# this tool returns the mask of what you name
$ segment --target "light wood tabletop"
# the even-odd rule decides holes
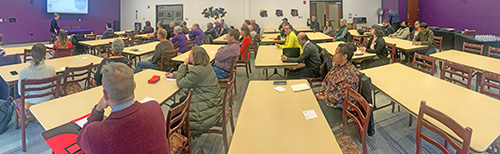
[[[289,86],[303,83],[307,84],[307,80],[287,80],[287,85],[282,85],[286,90],[282,92],[274,90],[277,85],[273,85],[273,81],[256,81],[254,80],[249,82],[232,139],[228,153],[233,154],[243,154],[266,153],[272,154],[277,153],[295,154],[312,153],[326,153],[333,154],[342,152],[315,98],[311,89],[294,93]],[[302,111],[314,110],[318,118],[306,119]]]
[[[228,43],[226,36],[227,38],[227,34],[225,34],[213,40],[213,43],[217,43],[226,44]]]
[[[14,55],[18,54],[20,55],[24,55],[24,50],[27,49],[31,49],[32,47],[32,45],[27,46],[13,47],[7,48],[3,48],[4,52],[5,50],[6,55]],[[52,51],[52,45],[45,45],[47,49],[47,53],[48,52]]]
[[[125,35],[126,31],[135,31],[133,30],[126,30],[124,31],[116,31],[115,34],[119,36],[121,35]]]
[[[363,35],[359,34],[357,30],[351,30],[347,31],[353,36],[360,37],[370,37],[371,36],[370,32],[365,32]]]
[[[31,106],[30,109],[45,130],[48,130],[71,121],[90,113],[95,104],[97,104],[103,95],[102,86],[100,86],[67,96],[55,99],[39,104]],[[176,93],[179,89],[177,86],[175,81],[166,81],[165,72],[150,69],[146,69],[134,75],[134,79],[136,83],[135,94],[135,100],[140,101],[147,97],[154,98],[157,102],[161,103],[169,98]],[[161,76],[160,81],[155,84],[149,84],[148,81],[153,75],[157,75]],[[104,112],[107,117],[110,113],[111,109],[107,108]]]
[[[428,48],[428,45],[414,45],[413,46],[412,41],[401,39],[395,38],[383,37],[386,43],[396,44],[396,48],[401,50],[408,51],[413,51],[417,50],[424,49]]]
[[[474,54],[456,50],[449,50],[445,51],[429,55],[432,57],[434,57],[440,60],[446,60],[457,63],[472,67],[477,70],[482,72],[483,70],[486,71],[498,74],[500,74],[500,67],[497,65],[500,64],[500,59],[488,57],[486,56]]]
[[[274,40],[281,34],[277,33],[266,33],[268,34],[263,34],[261,37],[261,43],[264,44],[271,44],[278,43],[282,44],[280,43],[285,43],[285,38],[283,38],[282,36],[280,40]]]
[[[494,118],[498,116],[498,109],[500,109],[500,101],[488,96],[446,81],[403,65],[399,63],[396,63],[369,69],[362,70],[367,76],[371,77],[373,85],[382,91],[394,100],[406,108],[414,115],[418,114],[421,100],[425,100],[429,106],[436,109],[452,118],[464,127],[468,127],[472,128],[471,150],[478,152],[483,152],[500,134],[500,122]],[[442,124],[431,118],[426,118],[426,120],[456,138],[458,137]]]
[[[297,65],[297,63],[293,63],[285,62],[281,61],[282,49],[276,47],[271,45],[267,46],[266,45],[263,45],[259,46],[259,51],[255,59],[255,67],[269,68],[286,67],[292,67]]]
[[[280,30],[276,28],[265,28],[263,31],[263,33],[280,33]]]
[[[155,51],[156,45],[160,42],[158,41],[154,41],[156,42],[152,42],[138,45],[124,48],[123,51],[123,53],[130,55],[134,55],[138,56],[150,53]],[[135,49],[139,49],[141,51],[131,51]]]
[[[93,65],[99,65],[103,58],[87,54],[83,54],[85,55],[78,55],[72,56],[53,59],[47,60],[45,61],[46,65],[49,65],[54,67],[56,72],[63,72],[65,69],[65,67],[76,67],[88,65],[88,64],[93,63]],[[15,71],[20,74],[21,69],[28,67],[31,64],[28,62],[29,63],[24,63],[11,65],[1,66],[0,69],[0,76],[8,83],[17,82],[18,78],[19,78],[18,75],[13,75],[9,72],[14,71]]]
[[[323,41],[332,41],[333,39],[333,37],[327,35],[320,32],[307,32],[305,33],[311,41],[316,41],[314,42]]]
[[[117,38],[111,38],[95,40],[81,41],[78,43],[80,44],[91,47],[106,45],[113,41],[113,40],[118,39],[122,39],[124,40],[128,38],[123,37],[119,37]]]
[[[318,43],[317,45],[321,47],[321,48],[325,48],[331,55],[334,55],[338,46],[341,44],[345,43],[347,42],[338,41],[336,42]],[[356,60],[369,59],[376,57],[376,54],[372,53],[364,52],[359,51],[359,47],[358,50],[355,52],[356,54],[353,55],[352,60]],[[357,53],[361,53],[358,56]]]
[[[154,37],[154,33],[147,33],[145,34],[135,35],[135,37],[141,37],[143,39],[152,39],[150,38]],[[152,36],[147,36],[150,35]]]
[[[263,31],[263,33],[280,33],[280,30],[276,28],[265,28]],[[294,30],[301,32],[313,32],[313,30],[308,27],[297,27],[299,28],[294,28]]]
[[[226,45],[220,45],[208,44],[204,44],[199,47],[201,47],[205,49],[210,58],[210,62],[211,61],[215,58],[215,54],[216,54],[219,48],[224,46]],[[189,55],[191,51],[188,51],[184,53],[177,56],[172,59],[174,61],[179,61],[183,62]]]

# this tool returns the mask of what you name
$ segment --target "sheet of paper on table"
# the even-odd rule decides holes
[[[306,120],[317,118],[317,116],[314,110],[305,110],[307,111],[303,111],[303,113],[305,117]]]
[[[305,83],[301,84],[293,85],[290,86],[294,92],[297,92],[310,89],[310,87]]]
[[[278,86],[274,88],[276,91],[281,92],[285,91],[286,89],[281,86]]]

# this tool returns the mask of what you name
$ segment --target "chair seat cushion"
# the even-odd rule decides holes
[[[65,91],[63,93],[64,95],[65,96],[69,95],[80,92],[84,90],[79,83],[73,82],[74,83],[69,83],[66,87],[65,89],[61,89]]]
[[[231,108],[230,107],[226,107],[225,110],[226,119],[227,117],[228,119],[231,114]],[[223,123],[222,119],[223,120],[222,116],[219,121],[219,123],[223,124],[221,123]]]
[[[28,110],[30,108],[28,107],[32,105],[32,104],[25,102],[25,116],[27,120],[33,119],[35,118],[33,114]],[[20,111],[17,113],[21,114],[20,110],[21,108],[21,99],[17,99],[15,100],[14,101],[14,102],[16,110]],[[29,108],[26,108],[27,107]]]
[[[187,143],[187,137],[177,132],[175,132],[170,136],[169,140],[170,146],[170,154],[176,154],[181,152],[184,147]]]
[[[358,148],[357,146],[351,138],[351,137],[347,135],[343,135],[339,137],[336,137],[338,143],[341,149],[344,154],[359,154],[361,153]]]

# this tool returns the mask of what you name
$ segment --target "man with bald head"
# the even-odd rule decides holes
[[[205,35],[203,31],[199,28],[199,24],[197,23],[196,23],[190,28],[189,33],[189,39],[193,39],[195,40],[195,44],[196,46],[200,46],[201,45],[201,41],[202,39]]]
[[[296,79],[305,78],[312,77],[310,78],[318,77],[319,75],[319,68],[321,64],[321,60],[319,56],[319,54],[316,47],[309,39],[305,33],[301,32],[297,37],[298,41],[298,43],[302,46],[303,52],[298,58],[294,58],[288,57],[284,55],[281,56],[281,60],[285,62],[294,62],[299,63],[296,67],[290,68],[289,67],[288,79]]]
[[[260,29],[261,30],[259,25],[256,23],[255,19],[251,19],[251,22],[250,20],[252,27],[253,25],[253,29],[258,33],[260,33]]]

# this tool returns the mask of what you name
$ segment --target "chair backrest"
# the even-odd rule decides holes
[[[489,46],[488,51],[488,57],[500,58],[500,48],[496,48],[496,47]]]
[[[225,115],[226,108],[230,108],[230,109],[232,113],[233,97],[233,93],[235,78],[237,76],[233,75],[230,75],[229,80],[226,85],[224,92],[223,103],[222,108],[223,114],[223,127],[227,123],[230,117],[227,117],[226,113]],[[233,73],[235,73],[234,71]]]
[[[386,46],[390,52],[391,59],[391,63],[396,63],[398,60],[397,55],[396,44],[386,43]]]
[[[160,69],[160,70],[165,71],[167,71],[162,67],[164,67],[164,63],[166,62],[170,62],[172,58],[176,57],[178,53],[179,49],[177,48],[178,49],[171,50],[167,50],[163,51],[161,58]]]
[[[465,52],[470,52],[475,53],[481,55],[482,55],[483,51],[484,45],[482,45],[474,44],[465,42],[464,41],[462,50]]]
[[[343,104],[343,111],[342,115],[343,121],[343,129],[345,133],[346,131],[347,126],[348,122],[348,118],[353,120],[355,127],[356,127],[360,130],[361,136],[362,138],[366,138],[370,118],[372,111],[373,106],[366,101],[361,94],[347,86]],[[366,153],[366,149],[364,149],[363,153]],[[354,101],[356,102],[351,102]]]
[[[75,30],[79,30],[80,28],[80,26],[73,26],[72,29]]]
[[[493,96],[499,99],[500,99],[500,75],[498,74],[493,73],[485,71],[483,71],[480,84],[480,93],[487,94],[485,95]],[[497,89],[494,91],[499,91],[497,93],[485,89],[485,86],[490,88]]]
[[[232,60],[231,66],[230,68],[230,72],[229,79],[230,79],[234,76],[235,76],[237,64],[238,56],[234,56]]]
[[[57,48],[54,56],[56,58],[71,56],[73,55],[75,47],[71,47],[69,48]]]
[[[470,67],[456,63],[448,61],[444,61],[444,65],[443,65],[441,73],[441,79],[442,79],[456,83],[458,83],[470,89],[471,87],[471,82],[473,74],[473,69]],[[462,79],[456,79],[453,77],[454,75],[458,76]],[[467,81],[462,80],[464,79],[467,79]],[[449,74],[449,76],[446,75]]]
[[[140,36],[136,36],[132,38],[133,42],[133,45],[140,45],[141,44],[141,40],[142,38]]]
[[[361,46],[362,44],[362,38],[361,37],[353,36],[353,43],[356,45]]]
[[[187,43],[185,51],[187,51],[191,50],[191,49],[195,44],[195,40],[194,39],[192,40],[188,40]]]
[[[363,41],[361,45],[361,46],[365,46],[369,43],[369,39],[368,38],[364,38],[366,39],[363,39]]]
[[[106,36],[105,34],[106,38],[115,38],[116,36],[116,34],[106,34]]]
[[[363,26],[361,29],[366,32],[368,31],[368,27]]]
[[[94,34],[86,34],[85,36],[86,40],[95,40],[96,39],[96,35]]]
[[[125,36],[130,38],[134,37],[135,31],[133,30],[129,31],[125,31]]]
[[[443,37],[438,36],[434,36],[434,40],[433,40],[436,47],[438,47],[440,52],[442,51],[442,43]]]
[[[66,67],[64,72],[63,75],[63,88],[64,90],[62,95],[67,95],[68,93],[68,91],[67,86],[71,83],[78,83],[85,80],[83,90],[88,89],[90,85],[90,81],[92,72],[93,63],[90,63],[89,65],[78,67]]]
[[[31,49],[24,49],[23,61],[24,59],[23,63],[27,63],[25,62],[32,60],[31,53]]]
[[[470,127],[463,127],[453,119],[441,112],[427,105],[425,101],[422,101],[421,103],[417,121],[416,142],[417,154],[422,154],[422,138],[428,142],[437,147],[444,153],[450,153],[445,146],[441,145],[440,143],[426,135],[422,131],[422,126],[424,126],[435,133],[444,138],[445,142],[451,145],[455,149],[457,153],[464,154],[468,154],[469,152],[472,130]],[[460,147],[455,141],[439,128],[435,127],[436,126],[430,124],[424,119],[424,115],[428,116],[434,119],[443,124],[449,129],[453,131],[458,137],[462,139],[462,146]]]
[[[189,122],[189,110],[192,94],[193,89],[190,89],[188,93],[187,98],[180,104],[172,108],[170,108],[167,114],[166,122],[167,130],[167,139],[169,139],[172,134],[180,129],[184,126],[185,135],[187,135],[188,140],[190,140],[190,136],[189,129],[190,129]]]
[[[25,101],[24,100],[26,99],[43,97],[51,95],[55,98],[58,98],[59,96],[60,83],[61,75],[56,75],[56,76],[40,79],[23,79],[20,81],[21,83],[20,89],[21,93],[21,99],[22,103],[21,107],[24,108]],[[40,94],[29,95],[28,92],[37,91],[44,91],[46,90],[51,90],[47,92]],[[31,86],[28,89],[27,86]]]
[[[419,54],[416,52],[415,51],[412,64],[412,68],[425,72],[431,75],[434,75],[435,69],[435,63],[436,59],[433,57],[431,57]]]

